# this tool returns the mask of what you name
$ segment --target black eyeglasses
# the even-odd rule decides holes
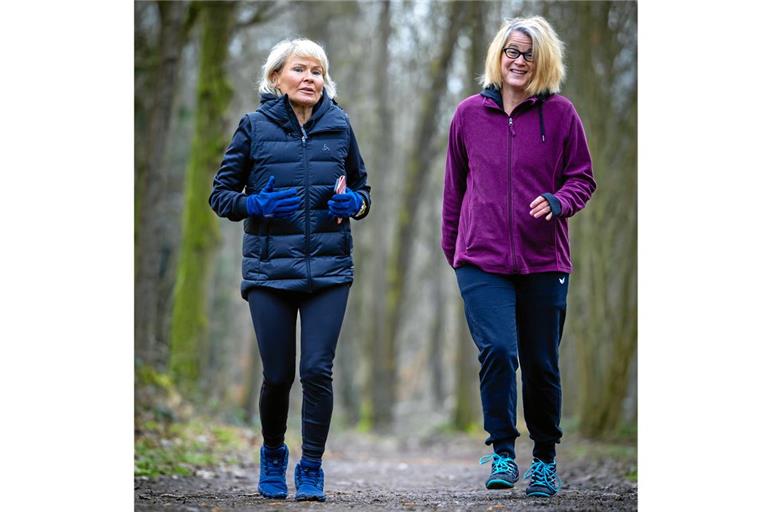
[[[533,62],[533,54],[532,49],[524,53],[515,48],[511,47],[506,47],[508,48],[503,48],[503,51],[509,59],[516,60],[521,54],[526,62]]]

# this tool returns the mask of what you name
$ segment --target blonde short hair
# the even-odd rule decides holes
[[[489,46],[486,58],[484,75],[481,83],[484,88],[493,86],[500,90],[502,85],[501,62],[502,51],[512,32],[518,31],[531,38],[533,55],[535,65],[532,78],[526,88],[526,92],[531,95],[535,95],[543,93],[558,93],[566,72],[563,61],[564,45],[550,24],[542,17],[536,17],[506,19]]]
[[[301,38],[291,40],[287,39],[279,42],[272,49],[265,63],[262,67],[263,73],[258,89],[262,93],[270,93],[278,96],[283,95],[272,79],[273,74],[280,71],[290,56],[295,55],[301,57],[313,58],[320,62],[323,72],[324,87],[327,95],[331,98],[336,97],[336,85],[330,77],[328,59],[322,47],[313,41]]]

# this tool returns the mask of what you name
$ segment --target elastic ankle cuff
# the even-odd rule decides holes
[[[554,445],[546,447],[535,447],[533,451],[533,456],[541,461],[549,464],[550,463],[554,462],[556,455]]]
[[[265,452],[269,454],[273,454],[280,453],[284,452],[287,447],[285,444],[281,444],[276,447],[271,447],[266,444],[264,444]]]
[[[494,443],[494,453],[500,455],[505,452],[510,459],[515,459],[515,448],[514,443],[502,443],[498,444]]]
[[[279,449],[286,445],[283,439],[279,438],[278,442],[273,439],[268,440],[266,439],[263,440],[263,446],[268,450],[274,451]]]
[[[300,463],[302,467],[309,469],[320,469],[322,461],[319,459],[315,459],[304,456],[302,456]]]

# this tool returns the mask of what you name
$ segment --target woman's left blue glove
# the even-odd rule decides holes
[[[362,195],[350,190],[346,190],[343,194],[335,194],[328,202],[330,216],[335,217],[350,217],[358,213],[363,203]]]

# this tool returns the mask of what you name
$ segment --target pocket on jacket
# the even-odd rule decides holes
[[[466,242],[467,250],[480,249],[484,251],[491,249],[497,244],[497,239],[504,230],[504,223],[493,210],[493,205],[480,203],[476,207],[473,203],[467,213],[466,236]]]
[[[471,209],[469,204],[460,211],[459,224],[459,234],[463,239],[465,243],[465,246],[468,250],[472,244],[473,236],[473,231],[471,228],[472,224],[471,220]]]
[[[529,266],[536,267],[550,266],[557,262],[556,249],[557,225],[558,220],[554,218],[547,222],[543,217],[538,219],[528,216],[518,226],[519,231],[518,235],[520,243],[524,250],[525,263]]]
[[[245,233],[243,236],[243,258],[242,263],[243,277],[247,279],[256,279],[261,271],[261,250],[263,245],[261,237],[255,234]]]

